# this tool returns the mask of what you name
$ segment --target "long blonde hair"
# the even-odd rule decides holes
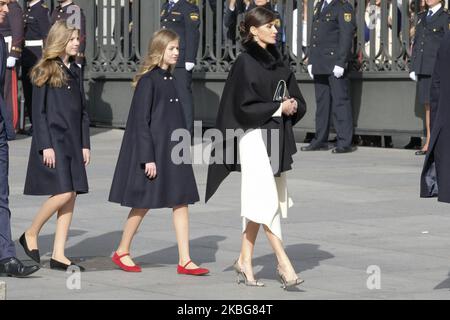
[[[170,30],[164,29],[155,32],[148,46],[147,55],[141,65],[140,69],[133,79],[132,86],[136,88],[136,86],[141,77],[156,67],[161,65],[164,57],[165,51],[169,43],[176,40],[179,40],[179,36],[174,32]],[[172,70],[175,66],[171,66]]]
[[[57,62],[57,58],[64,55],[67,46],[72,36],[74,31],[78,31],[80,30],[69,26],[68,25],[65,20],[59,20],[51,28],[48,34],[41,59],[31,71],[30,76],[32,83],[39,87],[43,86],[47,83],[53,87],[61,87],[67,83],[67,78],[64,71]]]

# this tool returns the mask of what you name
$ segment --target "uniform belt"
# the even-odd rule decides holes
[[[12,36],[6,36],[8,37],[4,37],[4,40],[8,47],[8,52],[11,52],[12,44]]]
[[[25,40],[25,47],[34,47],[38,46],[43,47],[43,40]]]

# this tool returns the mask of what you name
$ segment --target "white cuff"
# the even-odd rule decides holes
[[[280,107],[278,109],[272,116],[273,117],[281,117],[282,115],[282,103],[280,103]]]

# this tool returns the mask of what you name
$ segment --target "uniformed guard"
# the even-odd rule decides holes
[[[353,151],[352,146],[353,125],[352,108],[349,92],[349,80],[347,75],[348,63],[351,58],[351,51],[356,27],[353,6],[347,0],[322,0],[315,6],[311,36],[311,42],[309,56],[308,72],[314,80],[317,107],[316,114],[316,130],[315,137],[308,146],[300,148],[304,151],[328,150],[329,119],[332,113],[333,122],[337,135],[336,148],[333,149],[333,153],[344,153]]]
[[[186,0],[168,0],[162,7],[160,17],[161,27],[173,30],[180,36],[180,49],[178,62],[175,69],[174,74],[176,82],[176,86],[180,96],[186,119],[187,128],[193,136],[193,124],[194,120],[193,111],[193,99],[191,86],[192,82],[192,71],[195,66],[200,37],[199,29],[200,21],[199,9],[196,5],[192,4]]]
[[[280,52],[284,53],[283,38],[283,26],[281,17],[280,13],[276,11],[272,5],[269,0],[250,0],[247,6],[243,0],[227,0],[227,3],[224,14],[224,25],[227,29],[227,34],[228,38],[234,42],[236,39],[236,27],[238,23],[238,16],[247,12],[256,7],[263,7],[273,12],[276,16],[275,25],[278,31],[277,36],[277,46]]]
[[[6,16],[6,18],[0,25],[0,34],[3,34],[8,51],[7,66],[5,78],[4,97],[8,111],[12,116],[14,127],[17,128],[18,122],[18,96],[17,73],[19,66],[19,61],[22,55],[24,34],[23,19],[23,12],[21,7],[18,2],[14,0],[9,2],[8,7],[9,11]]]
[[[443,2],[439,0],[427,0],[428,10],[419,13],[413,45],[410,69],[410,78],[417,82],[417,94],[419,103],[425,106],[426,116],[426,142],[421,150],[417,151],[415,155],[425,155],[429,146],[430,138],[430,129],[433,118],[430,114],[434,114],[430,107],[431,75],[432,77],[437,54],[441,41],[445,34],[449,32],[450,28],[450,15],[443,6]]]
[[[45,38],[46,38],[50,28],[50,17],[49,10],[42,0],[27,0],[27,7],[24,13],[25,43],[23,52],[22,71],[22,82],[26,109],[30,119],[31,124],[32,122],[32,84],[29,75],[30,71],[42,56],[42,50]],[[30,129],[29,133],[33,132]]]
[[[75,27],[80,28],[80,47],[75,62],[80,66],[84,66],[85,64],[86,33],[86,19],[82,9],[71,0],[58,0],[59,5],[55,9],[52,13],[51,18],[51,23],[53,24],[57,21],[62,20],[66,20],[73,23],[80,23],[80,25]],[[80,13],[79,19],[73,15],[79,13]]]

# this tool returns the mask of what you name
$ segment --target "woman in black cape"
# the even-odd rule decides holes
[[[186,148],[181,148],[189,153],[191,139],[185,122],[180,100],[175,88],[174,79],[171,73],[176,64],[179,54],[179,36],[171,30],[163,29],[155,33],[150,43],[147,55],[134,83],[136,87],[110,192],[109,200],[131,208],[124,230],[121,242],[112,259],[122,270],[130,272],[141,272],[141,267],[133,262],[130,256],[131,242],[139,226],[149,209],[164,208],[172,208],[179,253],[178,274],[203,275],[209,273],[208,269],[201,268],[191,261],[189,250],[189,228],[188,205],[200,201],[189,155],[173,153],[179,144],[172,136],[189,137],[180,141],[186,143]]]
[[[239,277],[243,278],[246,285],[255,286],[265,285],[254,278],[252,267],[252,258],[255,242],[261,223],[278,259],[277,271],[284,288],[295,286],[303,282],[297,275],[283,247],[280,223],[280,216],[286,217],[287,209],[293,204],[287,193],[286,171],[290,170],[296,148],[292,127],[302,118],[306,111],[306,105],[298,86],[294,74],[284,62],[275,45],[277,32],[275,25],[276,16],[270,11],[263,8],[256,8],[249,11],[240,27],[245,50],[237,59],[231,70],[224,89],[215,126],[223,135],[223,141],[217,140],[213,142],[206,192],[206,202],[215,193],[220,184],[231,171],[241,171],[241,213],[243,225],[243,233],[241,254],[233,266]],[[230,129],[235,130],[237,138],[226,136]],[[237,148],[239,157],[234,155]],[[285,91],[285,97],[280,99]],[[286,85],[287,91],[282,89]]]

